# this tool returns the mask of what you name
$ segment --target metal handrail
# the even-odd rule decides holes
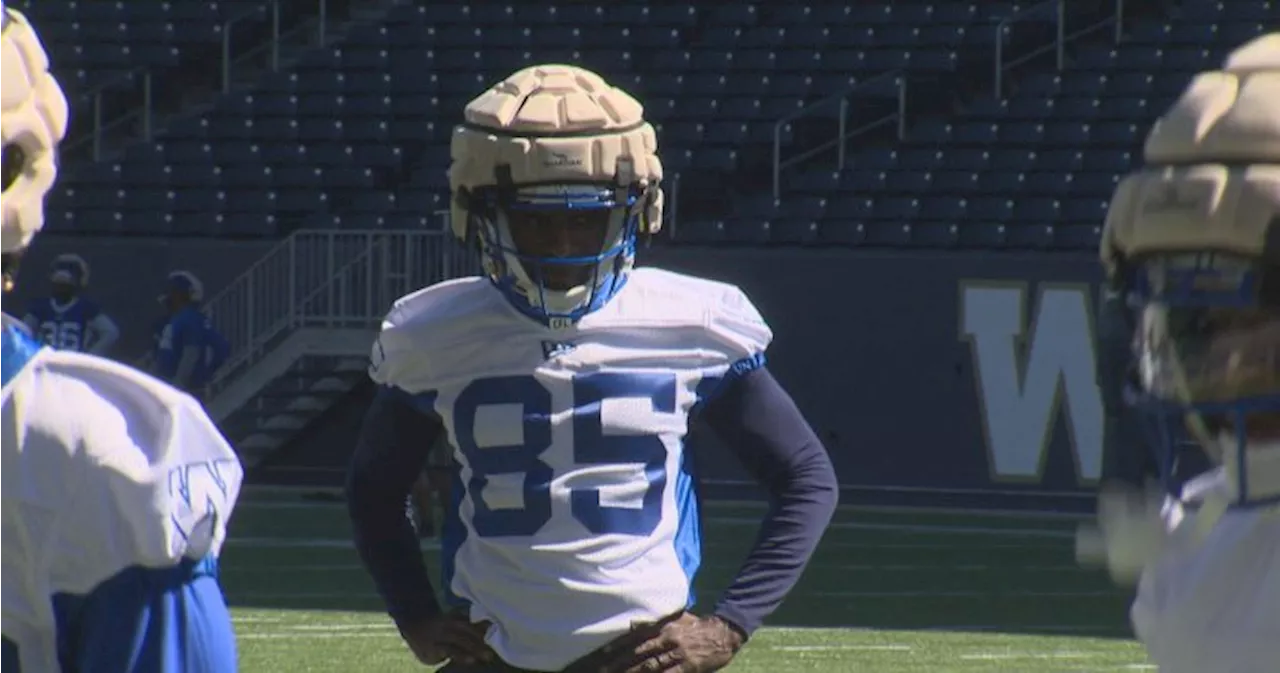
[[[216,392],[241,375],[268,353],[273,341],[295,329],[310,326],[375,326],[392,299],[438,280],[477,273],[470,251],[453,243],[449,231],[396,230],[303,230],[290,234],[204,303],[208,314],[231,343],[232,351],[209,388]],[[435,242],[439,249],[418,245],[424,242]],[[387,261],[402,258],[397,265]],[[435,211],[442,217],[448,211]]]
[[[1123,40],[1123,32],[1125,23],[1124,18],[1125,0],[1116,0],[1115,7],[1115,11],[1113,17],[1114,26],[1113,37],[1113,42],[1117,44]]]
[[[228,19],[222,25],[221,50],[221,89],[223,93],[229,93],[231,88],[232,49],[231,44],[234,27],[238,24],[260,16],[262,8],[254,8]],[[273,17],[278,20],[279,13],[277,0],[272,0],[270,7]],[[275,36],[273,32],[273,42]]]
[[[86,98],[94,96],[123,82],[131,82],[135,80],[136,76],[148,72],[147,68],[143,67],[137,67],[121,73],[105,81],[99,83],[87,91],[81,94],[79,98]]]
[[[94,125],[90,136],[67,144],[65,151],[69,153],[86,144],[92,144],[94,162],[102,159],[103,137],[108,130],[119,127],[141,116],[144,140],[151,141],[154,128],[153,74],[148,68],[140,67],[95,86],[82,96],[94,99]],[[143,88],[140,100],[136,101],[138,108],[108,120],[102,120],[102,95],[109,90],[117,87],[120,83],[136,79],[140,74]],[[266,49],[270,50],[270,69],[277,72],[280,65],[280,42],[298,31],[284,31],[282,24],[279,0],[271,0],[269,6],[271,25],[271,37],[264,43],[250,49],[238,58],[247,58]],[[222,89],[224,93],[229,90],[231,66],[238,62],[231,57],[230,35],[235,24],[261,13],[261,9],[254,9],[232,18],[223,24],[221,71]],[[326,41],[328,14],[328,0],[317,0],[317,41],[322,47]]]
[[[1113,44],[1118,44],[1123,41],[1124,19],[1125,0],[1115,0],[1114,9],[1112,15],[1094,24],[1072,32],[1067,32],[1064,37],[1064,42],[1069,43],[1078,38],[1109,26],[1113,27],[1112,36]]]
[[[995,25],[994,46],[994,95],[999,98],[1004,96],[1004,72],[1050,51],[1055,51],[1056,70],[1063,71],[1066,59],[1065,46],[1078,38],[1093,33],[1102,28],[1113,26],[1112,40],[1117,44],[1123,41],[1125,0],[1114,0],[1114,9],[1111,16],[1091,25],[1075,31],[1069,31],[1067,25],[1066,0],[1047,0],[1002,19]],[[1025,18],[1041,15],[1050,9],[1054,10],[1056,27],[1055,36],[1050,44],[1046,44],[1011,61],[1005,62],[1005,38],[1011,26]]]
[[[340,266],[333,269],[333,275],[301,297],[291,293],[288,302],[288,311],[272,324],[250,334],[248,344],[233,344],[233,352],[209,383],[210,389],[215,390],[222,388],[228,379],[234,378],[239,372],[241,366],[250,362],[261,355],[272,339],[289,330],[301,326],[300,308],[307,306],[327,292],[333,294],[335,286],[342,282],[346,274],[352,269],[364,264],[373,256],[373,241],[371,236],[368,243],[361,252]],[[296,243],[297,237],[291,236],[287,241],[291,251]],[[248,298],[253,300],[253,294],[249,293]],[[250,303],[250,315],[252,315],[252,304]],[[252,277],[247,282],[252,283]]]
[[[222,75],[222,92],[230,92],[233,68],[238,64],[252,58],[265,51],[269,52],[268,67],[271,72],[278,72],[280,68],[280,48],[283,41],[302,32],[308,27],[304,24],[298,25],[288,30],[284,30],[280,0],[271,0],[267,7],[270,21],[270,38],[264,43],[258,44],[245,50],[237,55],[232,55],[230,24],[256,14],[256,9],[229,21],[223,31],[221,71]],[[326,44],[328,5],[327,0],[316,0],[317,8],[316,45],[322,47]]]
[[[141,105],[131,113],[126,113],[107,122],[103,122],[103,96],[107,91],[106,86],[96,90],[93,96],[92,109],[93,129],[91,138],[92,146],[92,157],[95,162],[101,160],[103,152],[103,133],[109,129],[115,128],[129,122],[136,116],[141,116],[143,138],[149,142],[152,137],[152,123],[153,101],[152,76],[150,70],[141,70],[142,89],[143,87]]]
[[[907,80],[905,71],[899,69],[856,84],[842,92],[836,93],[792,113],[775,122],[773,133],[773,169],[772,184],[774,201],[781,201],[781,170],[836,146],[838,169],[843,169],[846,162],[846,144],[849,139],[883,126],[888,123],[896,122],[897,139],[904,140],[906,132]],[[783,132],[788,124],[817,110],[828,107],[834,103],[838,103],[839,109],[837,138],[785,160],[781,158]],[[852,130],[848,130],[849,99],[856,94],[891,82],[897,89],[897,111]]]
[[[678,172],[673,175],[671,189],[669,196],[669,208],[667,208],[667,222],[665,223],[667,230],[668,238],[675,240],[678,223],[679,202],[681,183],[681,173]]]
[[[101,160],[102,148],[102,132],[122,125],[137,117],[141,117],[144,136],[149,140],[153,129],[152,82],[150,69],[138,67],[99,83],[77,97],[90,100],[92,125],[89,134],[75,139],[66,144],[63,151],[67,155],[86,145],[91,145],[93,161]],[[142,99],[139,107],[118,117],[103,122],[104,95],[124,85],[134,85],[140,81],[142,85]]]
[[[994,95],[999,98],[1004,96],[1004,72],[1041,55],[1051,50],[1056,50],[1056,66],[1059,71],[1063,69],[1065,62],[1065,0],[1046,0],[1038,4],[1015,13],[997,22],[994,31]],[[1026,18],[1041,15],[1052,9],[1055,13],[1056,35],[1052,42],[1007,63],[1005,61],[1005,39],[1009,32],[1010,26]]]

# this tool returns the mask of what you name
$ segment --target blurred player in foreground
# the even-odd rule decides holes
[[[1146,167],[1122,181],[1112,201],[1101,252],[1108,271],[1140,299],[1135,339],[1143,407],[1161,424],[1168,464],[1186,432],[1195,437],[1220,466],[1188,483],[1177,500],[1158,489],[1145,493],[1111,485],[1099,501],[1099,529],[1081,531],[1081,556],[1106,562],[1114,578],[1139,584],[1130,619],[1161,673],[1259,673],[1280,670],[1280,32],[1259,38],[1233,53],[1221,71],[1201,74],[1150,132],[1145,147]]]
[[[20,321],[3,315],[2,350],[3,390],[2,491],[3,576],[0,667],[4,672],[149,673],[231,673],[237,669],[231,621],[216,578],[217,557],[243,474],[237,458],[195,400],[137,371],[95,356],[43,347]],[[66,127],[67,107],[36,33],[20,13],[3,9],[0,134],[3,138],[3,264],[6,299],[23,251],[43,223],[43,200],[56,175],[55,151]]]
[[[633,269],[638,234],[657,232],[662,222],[661,171],[654,132],[634,98],[580,67],[548,65],[523,69],[470,102],[452,140],[452,229],[460,239],[478,241],[487,277],[460,278],[429,287],[396,301],[373,349],[370,375],[382,387],[367,415],[346,486],[357,546],[405,641],[423,663],[450,661],[448,673],[531,671],[715,671],[725,666],[798,580],[834,511],[838,486],[826,451],[790,398],[764,365],[771,331],[738,287],[649,268]],[[714,609],[703,616],[689,612],[701,551],[698,494],[684,440],[692,417],[703,419],[768,489],[773,503],[746,563]],[[452,610],[438,605],[403,504],[435,438],[446,432],[460,467],[452,515],[442,534],[443,582]]]
[[[89,280],[89,267],[83,258],[74,254],[64,254],[56,257],[51,266],[50,275],[51,295],[32,302],[23,320],[31,332],[39,337],[44,345],[54,348],[106,355],[119,338],[120,332],[115,322],[94,302],[83,296]]]

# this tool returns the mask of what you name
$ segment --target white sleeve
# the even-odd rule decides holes
[[[770,345],[773,335],[770,328],[754,305],[742,290],[735,286],[723,286],[724,290],[716,299],[710,307],[710,328],[718,340],[727,346],[728,351],[735,361],[751,358],[756,359],[761,358]]]
[[[404,387],[406,375],[411,371],[421,374],[425,364],[421,356],[424,349],[417,344],[412,336],[412,328],[402,307],[397,306],[387,315],[382,324],[381,329],[372,347],[368,372],[370,377],[376,384],[389,386]]]
[[[130,540],[136,562],[145,565],[166,565],[185,558],[198,559],[219,552],[226,535],[226,526],[239,493],[243,472],[240,461],[197,402],[183,394],[142,424],[155,423],[155,433],[129,437],[138,418],[126,418],[120,409],[106,410],[86,441],[86,458],[92,462],[98,479],[86,487],[98,493],[106,507],[97,512],[99,530],[116,530],[122,539]]]
[[[120,331],[116,323],[105,313],[99,312],[89,323],[89,327],[94,331],[95,337],[89,352],[96,355],[105,355],[119,339]]]
[[[80,447],[77,456],[81,477],[72,512],[65,516],[63,536],[83,546],[83,554],[65,557],[59,568],[61,591],[85,591],[116,570],[132,566],[165,567],[186,559],[196,560],[219,553],[244,475],[238,457],[195,399],[127,367],[81,354],[81,362],[64,387],[74,395]],[[73,395],[61,396],[64,403]]]

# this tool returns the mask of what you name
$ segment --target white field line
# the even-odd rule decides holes
[[[899,652],[909,653],[914,649],[909,645],[901,644],[851,645],[803,645],[773,646],[768,649],[783,652],[816,652],[839,651],[858,651]]]
[[[830,524],[830,528],[838,530],[861,530],[906,533],[1033,538],[1050,539],[1075,539],[1075,532],[1067,530],[1050,530],[1030,528],[1013,528],[935,525],[878,524],[846,522]],[[352,547],[351,541],[338,538],[309,538],[233,537],[228,539],[229,544],[240,544],[248,546]],[[759,526],[759,519],[732,517],[712,517],[705,522],[715,525],[742,525]],[[424,548],[439,548],[438,542],[422,541]]]
[[[398,638],[398,633],[391,621],[361,622],[323,625],[271,623],[272,619],[253,616],[232,617],[237,627],[249,627],[237,635],[237,640],[273,640]],[[1011,650],[971,652],[957,655],[957,659],[975,661],[1007,661],[1032,660],[1065,662],[1075,660],[1083,660],[1112,655],[1108,652],[1061,650],[1042,651],[1009,649]],[[771,651],[796,653],[851,652],[863,652],[898,653],[910,656],[918,654],[919,647],[902,643],[882,643],[878,644],[857,644],[773,645],[768,647]],[[874,633],[878,631],[862,627],[764,627],[761,632],[796,635],[818,635],[822,633]],[[1087,670],[1140,671],[1156,670],[1152,664],[1132,663],[1107,666],[1101,669],[1091,665]],[[953,625],[945,627],[936,627],[928,630],[970,632],[991,630],[995,627],[983,625]],[[1069,633],[1088,630],[1087,627],[1056,625],[1038,625],[1030,628],[1040,631]]]

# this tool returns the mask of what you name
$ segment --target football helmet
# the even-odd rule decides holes
[[[657,233],[662,225],[662,175],[654,129],[644,118],[641,104],[588,69],[552,64],[522,68],[466,105],[463,123],[454,128],[448,177],[451,190],[451,229],[458,238],[479,247],[485,274],[519,311],[554,328],[564,328],[607,303],[623,286],[634,263],[638,235]]]
[[[3,213],[2,243],[6,287],[11,283],[18,257],[43,225],[44,198],[52,186],[57,174],[57,146],[64,136],[68,119],[67,102],[61,89],[50,73],[48,58],[40,40],[30,23],[20,12],[0,5],[3,27],[0,39],[0,68],[3,78],[0,84],[0,136],[3,142],[2,168],[3,188],[0,209]]]
[[[1175,104],[1151,129],[1144,147],[1145,166],[1120,181],[1109,208],[1100,254],[1109,274],[1131,295],[1137,315],[1134,342],[1137,369],[1142,386],[1139,403],[1155,422],[1166,478],[1175,460],[1181,424],[1221,463],[1230,483],[1234,504],[1267,503],[1280,499],[1280,32],[1253,40],[1230,55],[1221,70],[1199,74]]]
[[[165,287],[165,292],[159,295],[156,299],[163,304],[174,294],[180,295],[193,302],[199,302],[203,300],[203,285],[199,278],[190,271],[182,270],[174,270],[167,275]]]
[[[87,262],[79,255],[72,253],[66,253],[56,256],[50,266],[50,281],[55,284],[66,285],[81,290],[88,286],[90,274],[90,268]]]

